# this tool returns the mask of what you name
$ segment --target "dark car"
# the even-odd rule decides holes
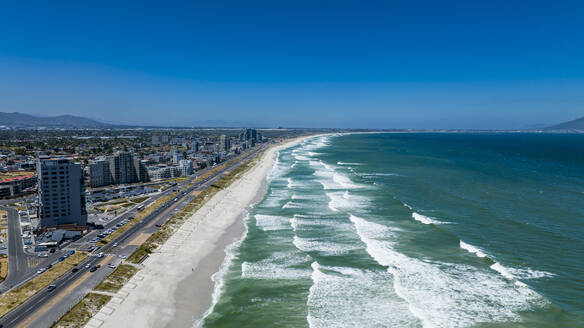
[[[79,270],[80,269],[76,267],[72,269],[72,273],[78,272]]]
[[[92,266],[94,267],[91,267],[89,271],[91,272],[95,272],[98,268],[97,266]]]
[[[45,269],[47,270],[52,268],[52,264],[49,264]]]
[[[48,286],[47,289],[48,292],[53,291],[55,288],[56,290],[56,285],[52,284]]]
[[[56,249],[54,248],[52,248],[48,251],[51,253],[55,253]]]
[[[156,227],[161,227],[161,224],[155,224]]]

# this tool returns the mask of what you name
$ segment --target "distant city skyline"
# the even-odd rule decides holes
[[[50,116],[68,114],[91,118],[106,122],[147,125],[188,126],[207,121],[239,122],[248,125],[268,127],[403,128],[436,128],[503,129],[555,124],[584,116],[584,43],[579,41],[584,30],[583,4],[578,2],[531,3],[525,4],[497,1],[481,3],[452,1],[446,3],[424,2],[300,2],[244,2],[182,3],[162,6],[104,3],[98,8],[78,2],[42,3],[35,4],[9,3],[0,5],[0,26],[5,32],[0,37],[0,111]]]

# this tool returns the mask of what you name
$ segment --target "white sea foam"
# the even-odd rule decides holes
[[[367,252],[380,264],[388,268],[394,279],[394,288],[397,294],[409,303],[409,311],[422,320],[424,327],[468,327],[479,323],[519,321],[521,318],[519,313],[540,306],[546,306],[548,302],[524,284],[516,284],[487,269],[479,268],[468,265],[428,261],[410,257],[396,251],[392,240],[375,234],[378,225],[352,216],[351,220],[355,225],[358,234],[366,246]]]
[[[289,219],[288,217],[269,215],[256,214],[255,217],[257,227],[265,231],[284,230],[289,230],[290,227],[288,223]]]
[[[403,207],[404,206],[409,209],[413,211],[414,211],[414,208],[411,206],[405,203],[403,203]]]
[[[361,163],[357,163],[343,162],[339,161],[338,163],[337,161],[337,165],[346,166],[359,166],[364,164]]]
[[[243,262],[241,267],[242,273],[242,278],[250,279],[285,280],[305,279],[310,277],[311,271],[307,268],[303,269],[296,266],[311,261],[311,257],[305,254],[302,254],[298,252],[275,252],[268,258],[255,262]]]
[[[260,205],[263,207],[280,207],[283,200],[288,199],[289,195],[288,191],[285,189],[277,189],[275,188],[270,191],[265,201],[263,201]]]
[[[194,327],[200,327],[206,317],[213,312],[214,308],[218,302],[224,289],[225,281],[224,277],[232,263],[241,245],[246,238],[248,233],[247,224],[249,220],[249,215],[247,215],[244,220],[245,230],[241,237],[235,240],[225,248],[225,257],[221,266],[218,271],[211,276],[211,279],[214,283],[214,289],[212,295],[212,304],[203,315],[199,321],[195,322]]]
[[[310,157],[303,155],[297,154],[293,154],[293,157],[298,161],[309,161],[310,159]]]
[[[391,288],[386,287],[392,283],[392,279],[390,273],[368,271],[347,267],[334,267],[322,266],[314,261],[311,266],[313,270],[311,276],[313,283],[310,289],[307,303],[308,309],[307,320],[310,328],[333,327],[411,327],[419,321],[407,311],[407,303],[400,299]]]
[[[495,262],[490,268],[498,272],[503,276],[508,279],[518,279],[527,280],[532,279],[547,278],[555,276],[554,274],[549,272],[530,269],[506,267],[499,263],[500,262]]]
[[[353,182],[350,178],[345,175],[341,173],[336,172],[334,173],[333,174],[333,181],[341,187],[339,188],[346,189],[352,189],[360,188],[364,187]]]
[[[352,229],[351,225],[345,222],[340,222],[335,219],[325,219],[320,215],[313,216],[307,215],[295,214],[291,220],[290,218],[290,224],[294,231],[301,230],[307,230],[316,228],[331,227],[341,231],[347,231]]]
[[[295,161],[290,167],[290,168],[294,168],[298,163],[298,161]]]
[[[365,197],[361,197],[349,194],[348,191],[343,192],[340,191],[336,192],[327,192],[326,195],[330,200],[328,206],[331,210],[335,212],[343,210],[361,208],[367,203],[367,199]]]
[[[399,174],[395,173],[356,173],[360,176],[365,178],[369,178],[381,176],[399,176]]]
[[[300,250],[306,252],[318,252],[322,253],[326,255],[340,255],[348,253],[350,251],[359,248],[353,245],[337,243],[336,242],[322,241],[315,238],[302,238],[294,235],[293,240],[293,244]]]
[[[487,257],[487,255],[479,248],[464,242],[461,239],[460,244],[460,248],[464,249],[471,253],[476,255],[477,257],[482,258]]]
[[[291,199],[296,200],[308,200],[313,199],[310,196],[304,195],[293,194],[291,197]]]
[[[269,181],[279,178],[283,175],[288,171],[288,168],[283,165],[280,160],[280,155],[281,154],[277,153],[275,162],[268,174],[267,173],[266,179]]]
[[[327,190],[332,189],[353,189],[364,188],[365,186],[354,182],[345,174],[336,170],[332,165],[327,164],[322,161],[310,161],[309,163],[315,170],[314,175],[320,178],[318,180],[323,186],[323,188]]]
[[[440,224],[446,224],[449,222],[444,222],[431,218],[427,216],[422,215],[418,213],[414,212],[413,214],[412,212],[412,216],[415,220],[428,225],[431,224],[439,225]]]
[[[282,208],[286,209],[295,208],[301,208],[303,207],[302,204],[296,202],[290,201],[286,203]]]
[[[494,264],[490,266],[490,268],[498,272],[504,277],[508,279],[514,279],[514,276],[508,271],[509,270],[500,264],[501,263],[495,262]]]

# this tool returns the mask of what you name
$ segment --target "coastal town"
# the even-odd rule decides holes
[[[90,292],[112,277],[124,276],[147,258],[153,249],[152,236],[169,238],[173,231],[169,224],[193,214],[203,202],[202,198],[232,181],[235,173],[244,168],[269,145],[306,132],[290,130],[245,129],[165,130],[61,130],[4,130],[0,132],[0,327],[32,327],[48,321],[57,322],[84,302],[102,302],[103,295]]]

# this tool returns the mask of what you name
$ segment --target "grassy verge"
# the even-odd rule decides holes
[[[87,257],[87,252],[76,252],[76,253],[55,265],[44,273],[37,276],[25,284],[17,288],[11,290],[0,296],[0,317],[4,315],[11,310],[22,303],[35,294],[46,287],[56,279],[71,269]]]
[[[8,273],[8,257],[5,255],[4,255],[0,257],[0,280],[4,280],[6,277]]]
[[[135,204],[144,202],[145,201],[151,197],[148,196],[143,196],[145,197],[140,197],[131,199],[131,201],[135,203]]]
[[[54,328],[79,328],[84,327],[87,322],[106,304],[111,300],[111,296],[95,293],[89,293],[78,303],[52,326]],[[123,286],[138,270],[138,269],[130,265],[120,265],[97,286],[93,290],[99,291],[115,293],[120,290]]]
[[[101,291],[110,292],[114,293],[121,289],[123,286],[138,270],[137,268],[131,265],[119,265],[108,277],[97,286],[94,290]]]
[[[111,296],[91,293],[87,295],[59,320],[51,326],[55,328],[79,328],[84,326],[94,315],[98,313],[101,308],[111,300]]]

